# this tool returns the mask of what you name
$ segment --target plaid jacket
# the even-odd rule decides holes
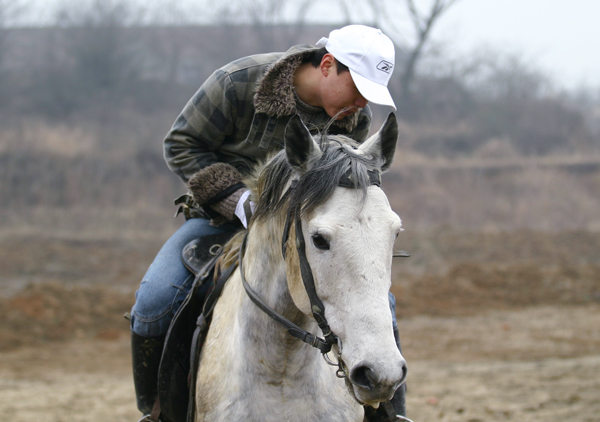
[[[179,115],[164,142],[164,155],[169,168],[186,183],[199,170],[216,162],[225,162],[233,165],[243,174],[247,174],[254,165],[269,154],[282,148],[285,128],[290,118],[297,113],[314,133],[324,127],[331,119],[322,109],[306,105],[297,98],[292,83],[293,72],[306,56],[318,49],[308,45],[294,46],[285,53],[275,53],[255,55],[237,60],[215,71],[198,90]],[[371,120],[371,112],[368,106],[353,115],[334,123],[329,129],[329,133],[343,133],[361,142],[367,138]]]

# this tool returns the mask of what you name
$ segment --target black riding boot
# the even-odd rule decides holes
[[[369,406],[365,406],[365,421],[372,422],[389,422],[404,421],[409,419],[398,418],[396,414],[402,417],[406,417],[406,384],[402,384],[396,391],[393,397],[389,402],[381,403],[378,409],[375,409]],[[398,327],[394,327],[394,334],[399,350],[401,350]]]
[[[163,348],[165,336],[146,338],[131,332],[132,363],[134,383],[136,394],[138,409],[145,415],[150,414],[152,410],[157,394],[158,374],[159,366]]]

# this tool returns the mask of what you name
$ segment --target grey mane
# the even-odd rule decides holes
[[[359,154],[355,151],[358,143],[350,138],[340,135],[324,135],[320,136],[319,142],[322,153],[321,157],[302,175],[296,179],[294,188],[286,190],[290,183],[297,176],[289,163],[283,150],[276,154],[260,175],[259,188],[260,194],[254,218],[258,220],[263,220],[275,214],[286,212],[289,206],[299,210],[303,216],[308,214],[331,197],[341,178],[350,171],[357,188],[363,192],[363,198],[370,183],[367,171],[374,168],[377,164],[373,158]]]

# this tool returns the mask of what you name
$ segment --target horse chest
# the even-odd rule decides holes
[[[209,410],[198,412],[196,422],[222,422],[236,420],[268,422],[304,422],[309,421],[332,422],[362,422],[364,417],[363,408],[355,404],[349,407],[347,403],[327,400],[324,396],[318,396],[296,392],[294,396],[286,395],[281,388],[270,388],[274,386],[256,385],[247,390],[231,396]]]
[[[211,387],[199,385],[197,403],[197,421],[208,421],[215,422],[236,420],[274,422],[302,422],[311,421],[334,422],[359,422],[363,420],[363,409],[350,397],[343,381],[335,377],[330,368],[318,363],[306,366],[307,371],[301,371],[287,377],[274,376],[266,371],[233,371],[223,374],[217,387],[213,382]]]

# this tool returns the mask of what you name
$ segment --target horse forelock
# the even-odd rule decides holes
[[[280,151],[263,166],[259,170],[250,186],[254,187],[254,197],[258,199],[256,210],[254,217],[255,221],[262,221],[277,216],[284,217],[290,206],[300,210],[302,215],[307,215],[320,205],[329,199],[338,186],[342,177],[350,172],[357,188],[361,190],[364,197],[370,184],[368,170],[375,168],[379,165],[374,158],[359,153],[357,149],[358,143],[345,136],[337,135],[321,136],[319,140],[322,153],[319,159],[314,162],[304,174],[297,176],[292,167],[287,161],[285,151]],[[294,189],[289,189],[293,180],[296,180]]]
[[[325,137],[321,139],[321,149],[323,153],[320,158],[298,181],[297,185],[292,194],[291,205],[300,210],[303,216],[308,214],[331,197],[334,191],[339,186],[341,177],[350,174],[357,189],[361,190],[365,199],[367,189],[370,185],[368,171],[378,165],[373,158],[360,154],[356,148],[358,143],[342,135]]]

